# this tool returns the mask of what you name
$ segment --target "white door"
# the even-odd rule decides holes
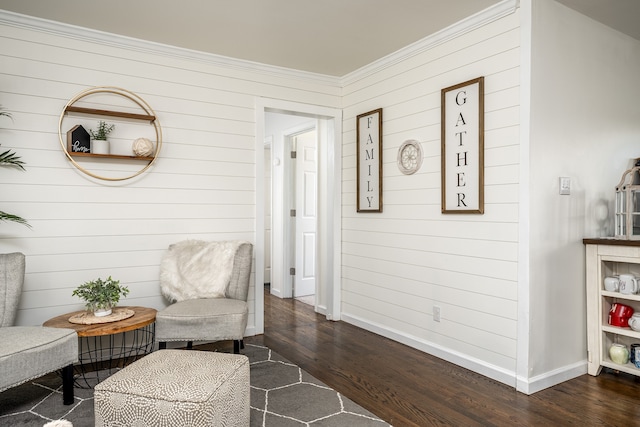
[[[295,255],[295,273],[293,297],[315,295],[316,281],[317,210],[317,132],[313,130],[296,137],[296,185]]]

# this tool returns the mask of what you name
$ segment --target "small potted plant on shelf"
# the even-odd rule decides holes
[[[98,154],[109,154],[110,150],[109,147],[108,136],[114,129],[115,125],[106,123],[106,121],[99,121],[97,130],[95,131],[92,129],[89,130],[92,138],[91,147],[91,153]]]
[[[72,295],[81,298],[86,304],[87,310],[91,312],[98,317],[110,315],[112,312],[112,308],[116,306],[119,301],[121,296],[126,296],[129,292],[128,288],[119,284],[119,280],[113,280],[110,275],[105,281],[99,278],[97,280],[89,281],[79,286],[73,291]]]

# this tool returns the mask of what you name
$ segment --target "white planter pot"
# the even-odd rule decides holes
[[[106,309],[99,309],[94,311],[94,316],[99,317],[103,317],[112,314],[112,309],[110,308]]]
[[[92,140],[91,143],[91,153],[94,154],[110,154],[110,148],[109,141],[107,140]]]

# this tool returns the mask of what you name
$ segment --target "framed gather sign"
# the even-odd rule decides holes
[[[380,108],[357,116],[357,212],[382,212],[382,109]]]
[[[441,90],[441,149],[442,213],[484,213],[484,76],[474,79]]]

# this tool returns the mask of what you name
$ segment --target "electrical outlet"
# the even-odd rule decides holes
[[[433,320],[436,322],[440,322],[440,307],[438,306],[433,306]]]
[[[562,195],[570,195],[571,193],[571,178],[569,177],[560,177],[559,180],[559,194]]]

